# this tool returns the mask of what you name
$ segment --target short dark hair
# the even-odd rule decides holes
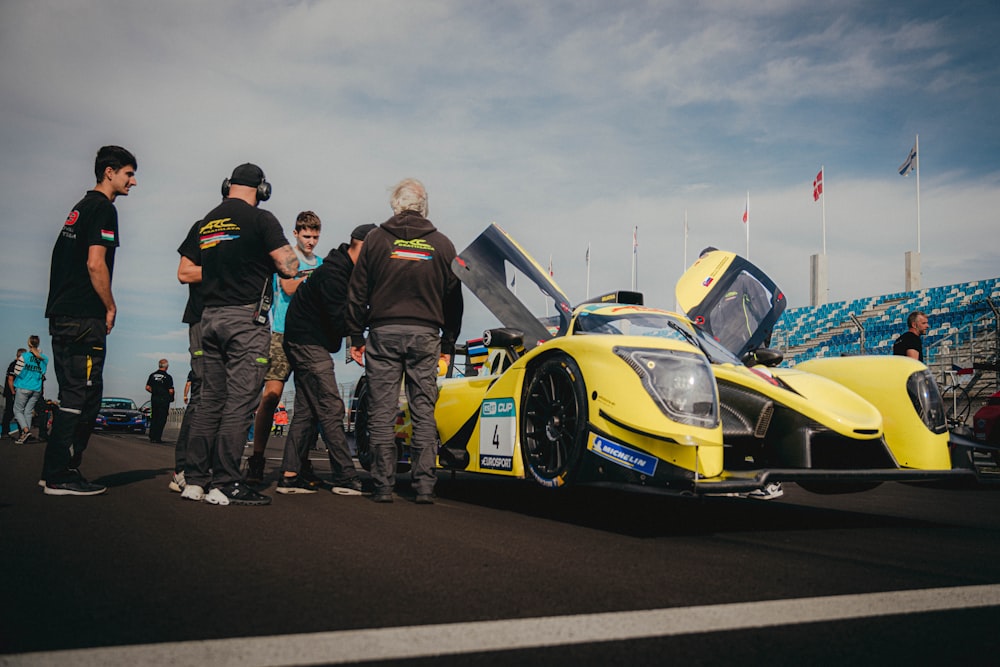
[[[308,229],[320,231],[321,229],[321,221],[318,215],[310,210],[299,212],[296,219],[295,230],[300,231],[304,229]]]
[[[920,316],[926,316],[924,312],[917,310],[919,311],[914,311],[909,314],[907,320],[907,326],[911,328],[916,326],[917,320]]]
[[[131,166],[137,169],[137,161],[134,155],[126,149],[119,146],[111,145],[100,147],[95,160],[95,173],[97,184],[103,181],[105,171],[107,167],[111,167],[113,171],[117,171],[126,166]]]

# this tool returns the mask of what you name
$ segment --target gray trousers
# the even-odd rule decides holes
[[[375,493],[391,493],[395,484],[396,460],[396,447],[394,439],[394,428],[398,407],[400,383],[405,381],[405,390],[410,412],[412,428],[411,455],[413,488],[417,494],[432,494],[436,479],[435,471],[438,437],[434,410],[438,393],[436,380],[440,350],[440,339],[438,330],[410,325],[384,325],[372,330],[366,342],[365,365],[369,383],[370,397],[369,425],[374,457],[371,475],[375,483]]]
[[[200,400],[191,422],[185,464],[186,483],[204,487],[221,487],[241,480],[240,466],[247,437],[269,362],[270,328],[252,322],[253,305],[239,306],[205,307],[202,317],[202,380]]]
[[[293,372],[295,391],[294,411],[283,455],[282,472],[300,472],[302,459],[306,457],[315,440],[317,424],[322,426],[322,436],[327,448],[335,485],[358,477],[344,432],[345,405],[339,393],[332,357],[324,346],[298,344],[285,341],[284,348]]]
[[[187,445],[190,433],[190,427],[200,401],[202,377],[204,373],[203,366],[202,331],[202,326],[200,321],[189,325],[189,348],[191,372],[191,386],[175,448],[175,472],[181,472],[185,469]]]

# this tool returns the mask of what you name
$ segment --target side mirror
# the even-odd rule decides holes
[[[487,348],[512,348],[517,349],[523,347],[523,332],[512,328],[497,328],[484,331],[483,342]]]
[[[769,348],[759,348],[746,353],[741,360],[746,366],[761,365],[768,367],[777,367],[783,360],[783,354],[781,351]]]

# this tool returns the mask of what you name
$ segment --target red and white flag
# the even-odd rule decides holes
[[[749,217],[749,196],[747,196],[746,206],[742,217],[742,221],[744,224],[748,223]]]
[[[813,193],[814,201],[818,201],[820,197],[823,193],[823,170],[822,167],[813,182]]]

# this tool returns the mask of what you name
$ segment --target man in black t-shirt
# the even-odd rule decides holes
[[[0,430],[0,438],[10,435],[10,425],[13,420],[14,398],[15,391],[12,383],[17,375],[15,370],[18,360],[28,350],[19,347],[16,357],[9,365],[6,374],[3,391],[3,395],[5,403],[2,421],[2,430]],[[17,433],[17,429],[15,429],[15,434]]]
[[[150,374],[147,380],[145,390],[151,394],[151,415],[149,431],[149,438],[151,443],[163,443],[162,436],[171,403],[174,399],[174,393],[173,380],[167,371],[169,366],[168,360],[160,359],[158,363],[158,370]]]
[[[222,186],[223,201],[195,225],[179,249],[182,259],[201,267],[201,281],[204,304],[201,319],[203,373],[200,402],[191,422],[186,454],[182,498],[219,505],[268,505],[272,499],[242,484],[241,464],[245,442],[268,366],[270,339],[267,311],[270,301],[270,285],[275,270],[286,279],[297,275],[298,260],[274,214],[258,208],[258,202],[268,200],[271,188],[259,166],[248,163],[238,166]]]
[[[915,311],[910,313],[907,319],[908,330],[899,336],[893,344],[893,354],[899,356],[907,356],[923,362],[921,337],[926,334],[929,327],[929,321],[925,313],[921,311]]]
[[[96,495],[106,492],[106,487],[88,482],[80,473],[79,468],[99,409],[103,391],[103,372],[107,338],[115,324],[117,310],[111,289],[115,250],[119,244],[118,218],[114,203],[118,196],[127,196],[136,183],[137,161],[132,153],[118,146],[104,146],[99,150],[95,162],[96,185],[70,212],[55,243],[51,261],[49,290],[45,313],[52,338],[52,357],[59,386],[59,406],[46,447],[42,474],[46,495]]]

